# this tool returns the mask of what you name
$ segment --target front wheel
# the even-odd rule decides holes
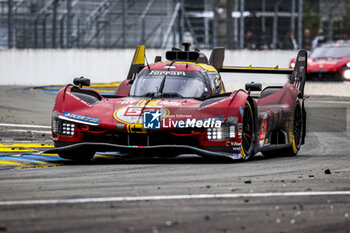
[[[241,151],[242,158],[245,160],[251,159],[254,156],[255,152],[255,134],[256,130],[255,125],[255,119],[251,105],[247,99],[244,109],[243,122],[242,138]]]

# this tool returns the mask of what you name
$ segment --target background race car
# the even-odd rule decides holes
[[[316,48],[312,51],[308,60],[307,80],[324,81],[350,81],[350,42],[341,41],[339,42],[329,42],[324,44],[320,47]],[[295,58],[291,60],[290,65],[293,68],[295,65]]]

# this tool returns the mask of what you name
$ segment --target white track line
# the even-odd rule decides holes
[[[38,128],[51,129],[51,126],[35,125],[18,124],[14,124],[0,123],[0,126],[9,127],[14,127],[29,128]]]
[[[51,131],[43,130],[30,130],[31,133],[40,133],[49,134],[53,133]],[[9,132],[28,132],[28,129],[8,129]]]
[[[227,198],[240,198],[257,197],[255,198],[264,197],[289,197],[312,196],[340,195],[350,195],[350,191],[321,191],[317,192],[285,192],[263,193],[252,193],[230,194],[205,194],[183,195],[152,196],[120,197],[111,197],[89,198],[65,199],[39,200],[28,200],[6,201],[0,201],[0,206],[23,205],[28,205],[51,204],[69,204],[88,203],[111,202],[119,202],[142,201],[170,200],[196,199],[204,199]]]
[[[305,100],[309,103],[324,103],[339,104],[349,104],[350,102],[350,101],[330,101],[324,100],[326,101],[318,100]]]

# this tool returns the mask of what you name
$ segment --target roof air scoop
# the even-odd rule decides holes
[[[183,42],[182,44],[184,47],[184,51],[190,51],[190,49],[191,43],[187,42]]]
[[[172,50],[166,52],[166,59],[170,60],[171,61],[187,61],[192,62],[203,63],[208,64],[208,60],[205,54],[201,53],[199,49],[197,48],[196,47],[194,51],[190,51],[190,49],[191,43],[187,42],[183,42],[182,45],[184,46],[184,50],[181,50],[177,48],[172,48]]]

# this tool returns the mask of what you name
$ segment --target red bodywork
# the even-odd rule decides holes
[[[85,142],[87,138],[97,139],[101,135],[112,132],[116,132],[125,135],[129,134],[136,135],[157,134],[163,132],[170,132],[170,134],[177,137],[181,137],[186,141],[186,137],[197,138],[198,145],[202,148],[209,147],[225,147],[230,148],[229,153],[239,153],[242,139],[242,127],[243,115],[241,111],[247,100],[253,105],[254,111],[258,110],[258,132],[259,141],[263,142],[260,146],[268,145],[270,143],[266,139],[269,132],[277,129],[284,128],[286,132],[290,132],[289,126],[285,123],[293,120],[292,115],[299,92],[293,85],[287,84],[280,90],[266,97],[256,101],[243,90],[236,91],[204,106],[205,101],[194,99],[157,99],[145,104],[149,98],[131,97],[110,98],[106,96],[102,97],[99,93],[89,89],[79,89],[93,92],[100,97],[100,101],[96,104],[90,104],[76,96],[74,90],[78,88],[72,86],[60,90],[57,96],[53,111],[62,115],[63,111],[74,114],[99,119],[99,125],[92,127],[83,123],[76,123],[75,131],[73,136],[63,136],[53,132],[53,140],[57,142]],[[223,122],[229,117],[237,117],[237,128],[236,137],[231,139],[219,141],[210,141],[207,137],[207,131],[202,128],[192,132],[189,130],[185,131],[171,125],[169,122],[173,122],[190,119],[196,119],[219,118]],[[120,119],[117,117],[118,111],[123,111],[124,117],[133,116],[139,117],[143,114],[143,110],[149,110],[150,108],[156,110],[160,108],[166,109],[168,113],[165,119],[165,122],[160,129],[143,129],[142,124],[138,124],[130,120]],[[189,70],[192,71],[202,71],[203,69],[197,65],[176,63],[177,71]],[[120,96],[127,96],[130,90],[128,79],[121,84],[116,92]],[[170,63],[157,63],[150,66],[152,70],[167,70],[162,68]],[[141,143],[140,145],[131,145],[134,146],[145,146]],[[76,122],[73,118],[71,122]],[[263,121],[263,127],[260,126]]]
[[[341,55],[337,55],[337,52],[332,53],[330,54],[335,54],[338,56],[330,55],[318,55],[313,57],[313,53],[316,51],[312,51],[310,56],[307,61],[307,79],[311,80],[316,79],[314,80],[336,81],[340,81],[345,80],[350,81],[350,74],[349,76],[350,70],[350,47],[346,42],[343,46],[342,43],[330,43],[315,49],[333,50],[334,48],[339,49],[343,49],[344,53]],[[295,57],[290,62],[290,67],[294,68],[292,64],[295,64]],[[345,72],[349,72],[346,75]]]
[[[52,152],[63,153],[83,149],[93,151],[118,151],[130,154],[151,154],[151,156],[171,156],[192,153],[204,156],[212,156],[227,157],[235,159],[245,159],[259,151],[281,148],[293,147],[296,152],[293,130],[294,115],[297,108],[304,111],[303,98],[303,90],[305,81],[306,51],[299,51],[297,68],[291,73],[294,81],[281,87],[268,87],[258,94],[251,95],[244,90],[237,90],[226,94],[218,71],[225,72],[237,71],[242,72],[286,72],[273,69],[244,69],[232,67],[223,67],[218,70],[207,63],[197,63],[190,61],[159,62],[139,68],[132,67],[136,74],[142,72],[178,72],[185,77],[180,83],[187,82],[188,71],[195,72],[202,75],[204,96],[200,98],[166,97],[157,95],[159,90],[151,97],[135,97],[129,96],[131,86],[135,85],[132,78],[123,81],[117,89],[114,95],[104,96],[93,90],[69,85],[59,91],[56,98],[52,119],[52,136],[56,147]],[[151,115],[152,120],[158,118],[160,123],[154,128],[146,127],[146,117]],[[159,87],[163,89],[165,77],[162,82]],[[262,88],[251,87],[253,91]],[[248,144],[242,139],[249,140]],[[181,56],[187,52],[180,52]],[[137,58],[133,63],[137,64]]]
[[[350,57],[345,57],[341,58],[329,58],[315,59],[309,58],[308,61],[308,66],[307,73],[310,78],[314,76],[315,78],[320,77],[321,79],[324,75],[325,76],[324,80],[325,79],[329,81],[343,79],[349,81],[350,81],[350,80],[344,77],[344,72],[349,69],[346,69],[347,65],[350,61]],[[290,63],[290,68],[292,63],[293,64],[294,64],[296,58],[293,58]]]

